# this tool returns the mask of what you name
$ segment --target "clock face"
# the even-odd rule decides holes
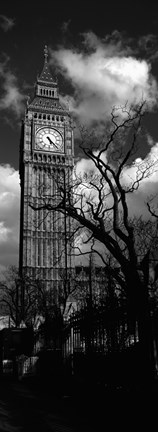
[[[46,128],[42,128],[37,131],[36,136],[36,144],[37,148],[42,149],[48,151],[63,152],[64,150],[63,145],[63,141],[62,137],[59,132],[54,129],[47,127]]]

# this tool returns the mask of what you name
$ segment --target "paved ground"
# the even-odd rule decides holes
[[[53,387],[43,386],[41,390],[39,386],[30,386],[30,384],[11,380],[0,380],[0,432],[89,432],[100,432],[107,431],[121,427],[121,430],[126,431],[131,428],[143,430],[145,426],[153,430],[155,429],[155,418],[157,423],[158,401],[158,392],[151,393],[143,392],[136,394],[121,393],[120,391],[110,392],[103,395],[97,394],[97,389],[92,388],[88,390],[80,391],[76,390],[72,395],[68,394],[58,395],[54,391]]]
[[[0,380],[0,432],[79,432],[88,432],[91,421],[89,417],[90,412],[86,414],[82,406],[82,412],[80,412],[79,404],[68,395],[64,395],[60,396],[55,393],[53,395],[53,387],[49,393],[46,386],[44,386],[40,389],[27,383],[23,383],[12,379]],[[91,424],[90,430],[94,429],[92,424]]]

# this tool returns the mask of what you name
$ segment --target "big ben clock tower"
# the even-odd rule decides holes
[[[73,133],[70,114],[60,105],[57,79],[53,77],[49,68],[47,47],[45,45],[44,54],[44,65],[40,76],[38,76],[35,88],[34,96],[32,100],[28,101],[21,132],[20,153],[21,208],[20,219],[20,275],[25,274],[30,277],[39,280],[45,285],[46,289],[51,289],[55,295],[62,283],[62,275],[73,267],[73,261],[69,239],[71,231],[70,220],[60,213],[43,209],[36,211],[30,206],[30,201],[34,203],[36,207],[46,200],[53,200],[57,202],[58,197],[57,188],[57,178],[64,182],[71,182],[74,157]]]

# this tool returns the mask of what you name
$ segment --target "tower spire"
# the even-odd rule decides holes
[[[52,83],[57,84],[57,82],[54,76],[52,76],[49,66],[48,57],[48,47],[46,44],[44,47],[44,65],[41,73],[38,77],[37,81],[39,82]]]
[[[45,63],[49,62],[48,61],[48,48],[46,44],[44,48],[44,53]]]

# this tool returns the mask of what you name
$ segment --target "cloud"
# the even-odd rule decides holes
[[[67,49],[61,46],[55,51],[51,50],[51,64],[55,62],[60,71],[72,85],[74,92],[69,101],[70,105],[70,110],[82,121],[104,120],[111,111],[113,105],[123,105],[127,102],[131,104],[138,102],[143,99],[147,101],[150,108],[157,102],[158,96],[158,89],[156,79],[152,76],[150,63],[143,59],[137,58],[133,55],[129,47],[125,47],[121,39],[116,41],[116,35],[114,34],[109,38],[100,40],[93,32],[84,34],[84,45],[82,51],[75,48]]]
[[[146,135],[147,143],[151,148],[155,143],[154,142],[153,136],[152,138],[151,134],[147,133]]]
[[[0,165],[0,268],[4,266],[15,264],[16,266],[18,263],[19,231],[20,209],[20,195],[19,174],[16,170],[9,165]]]
[[[10,18],[6,16],[1,14],[0,17],[0,26],[4,32],[6,32],[12,29],[15,24],[15,20],[12,18]]]
[[[141,157],[137,158],[131,166],[126,166],[124,169],[122,179],[122,185],[127,187],[127,186],[132,184],[135,181],[140,178],[142,170],[147,166],[146,176],[141,180],[139,184],[139,188],[133,193],[127,195],[127,201],[129,209],[130,216],[142,216],[148,219],[150,216],[147,206],[147,201],[149,201],[151,196],[155,195],[155,204],[157,208],[158,196],[157,198],[158,190],[158,143],[155,143],[148,153],[144,159],[140,158]]]
[[[77,176],[79,176],[84,177],[85,173],[88,174],[95,174],[99,172],[93,161],[89,158],[81,158],[77,160],[75,166],[75,172]],[[101,160],[105,163],[107,163],[107,157],[106,152],[102,152],[101,157],[100,155],[100,160]],[[98,155],[99,151],[97,150],[92,153],[96,156]]]
[[[123,175],[122,180],[123,184],[130,185],[132,181],[137,181],[137,179],[141,178],[141,174],[146,168],[146,173],[144,177],[140,182],[140,189],[144,188],[145,187],[147,193],[147,187],[150,183],[153,186],[154,183],[158,183],[158,143],[155,143],[152,147],[149,152],[143,160],[141,157],[136,158],[134,162],[133,162],[131,166],[126,166],[123,171]]]
[[[126,195],[129,217],[131,218],[135,217],[137,218],[142,217],[146,220],[150,220],[151,216],[148,210],[147,203],[150,199],[150,197],[154,195],[155,201],[151,200],[151,207],[158,215],[158,143],[155,143],[149,151],[144,160],[140,157],[135,159],[135,160],[131,165],[125,166],[122,175],[121,183],[124,188],[132,185],[140,176],[141,170],[146,167],[149,168],[147,172],[148,175],[141,180],[138,189]],[[95,204],[97,205],[98,194],[95,187],[91,187],[87,179],[87,184],[84,180],[82,185],[76,188],[76,192],[82,195],[82,199],[78,199],[77,204],[78,208],[81,202],[84,207],[84,211],[88,210],[86,203],[88,201],[95,206]],[[89,236],[89,232],[87,235],[87,231],[84,230],[79,232],[75,240],[76,254],[80,254],[79,255],[75,262],[85,265],[88,264],[88,255],[81,256],[80,253],[89,253],[91,246],[91,242],[84,244]],[[76,171],[78,175],[84,176],[84,172],[88,173],[93,172],[94,176],[99,172],[91,160],[83,158],[77,161],[76,166]],[[105,259],[105,248],[101,246],[100,242],[95,241],[94,249],[100,252]],[[112,207],[113,201],[110,194],[106,194],[104,205],[108,208]],[[98,255],[96,253],[96,263],[99,265],[104,263],[98,259]],[[106,225],[110,222],[106,213]],[[109,190],[106,191],[105,187],[103,193],[109,192]],[[104,154],[104,161],[106,161],[106,154]],[[108,227],[110,228],[111,221]],[[94,184],[96,182],[92,180]]]
[[[151,34],[147,34],[149,35],[143,35],[138,41],[139,52],[141,50],[148,59],[153,62],[158,59],[158,51],[157,47],[158,43],[158,39],[157,35]]]
[[[20,194],[19,175],[18,171],[13,168],[9,165],[0,165],[0,270],[9,265],[18,265],[19,247],[19,235],[20,213]],[[149,214],[146,204],[146,200],[150,195],[158,192],[158,174],[157,165],[155,165],[155,169],[152,170],[150,178],[143,179],[138,190],[127,196],[130,215],[143,215],[148,218]],[[138,158],[133,164],[125,167],[123,174],[122,183],[126,185],[136,178],[138,166],[140,166],[148,161],[158,161],[158,143],[156,143],[150,150],[145,159]],[[93,163],[86,159],[83,158],[77,161],[76,165],[77,173],[82,175],[86,172],[90,173],[93,169]],[[86,180],[82,189],[82,192],[87,195],[91,191],[87,188],[86,192]],[[106,154],[103,154],[104,160],[106,162]],[[95,168],[93,173],[96,173]]]
[[[8,68],[8,63],[9,59],[7,58],[4,62],[0,63],[0,76],[2,84],[2,96],[0,100],[0,110],[10,110],[18,118],[20,117],[24,109],[24,101],[26,100],[26,96],[21,92],[18,86],[17,79],[17,78]]]
[[[76,173],[77,176],[79,176],[83,177],[85,173],[88,174],[90,174],[90,172],[95,172],[95,166],[92,160],[90,159],[83,158],[79,159],[76,163],[75,169]]]
[[[135,183],[136,188],[133,192],[126,195],[129,213],[131,217],[135,216],[139,217],[142,216],[148,219],[150,216],[147,206],[147,202],[151,196],[155,196],[155,208],[158,207],[158,167],[158,143],[154,143],[147,154],[144,158],[138,157],[135,159],[131,165],[125,165],[122,172],[121,183],[123,188],[128,189],[138,180],[139,184],[137,189],[137,184]],[[98,177],[95,177],[99,174],[98,170],[93,161],[85,158],[82,158],[76,162],[75,169],[76,175],[82,178],[83,180],[82,184],[78,183],[75,192],[82,195],[82,204],[87,208],[86,202],[89,201],[97,204],[98,200],[98,193],[95,187],[89,185],[89,181],[91,180],[89,176],[92,175],[92,181],[95,185],[95,179],[98,186]],[[111,193],[109,196],[109,189],[107,184],[105,183],[103,194],[107,194],[105,204],[107,208],[112,206],[112,200]],[[105,151],[102,156],[105,163],[109,163]],[[142,172],[145,172],[145,176],[141,179]],[[87,178],[85,177],[85,173],[87,173]],[[151,205],[154,205],[153,201]]]

